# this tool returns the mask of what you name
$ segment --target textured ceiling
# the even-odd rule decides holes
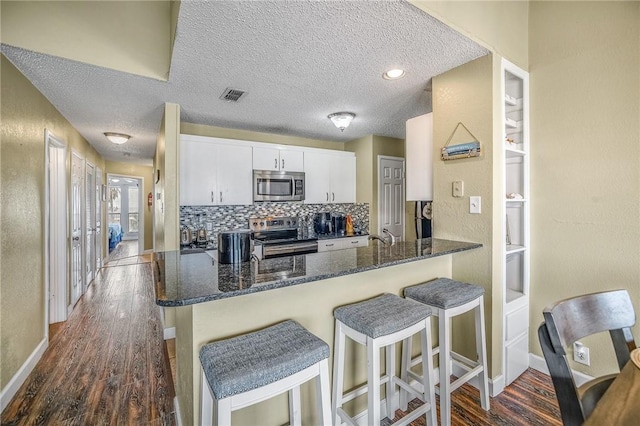
[[[259,2],[250,1],[208,2],[183,0],[180,9],[169,80],[161,81],[3,45],[2,51],[96,149],[106,159],[151,164],[164,103],[171,102],[181,105],[181,121],[201,124],[338,141],[346,141],[372,134],[403,138],[406,119],[431,111],[431,93],[425,90],[432,77],[488,53],[485,49],[413,6],[401,1],[377,1]],[[351,126],[342,133],[327,119],[327,114],[349,110],[357,115]],[[134,137],[127,143],[116,147],[102,136],[105,131],[128,133]],[[227,87],[248,92],[236,104],[218,98]],[[408,75],[397,81],[382,80],[382,72],[395,67],[406,69]]]

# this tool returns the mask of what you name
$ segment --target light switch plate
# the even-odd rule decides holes
[[[470,200],[469,210],[471,214],[480,214],[481,212],[481,197],[479,196],[472,196],[471,195]]]
[[[464,193],[464,182],[462,181],[454,181],[452,185],[452,196],[455,197],[463,197]]]

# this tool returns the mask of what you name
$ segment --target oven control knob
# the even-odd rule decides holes
[[[260,225],[261,227],[264,226],[264,222],[260,222]]]
[[[291,221],[287,220],[286,223],[286,225],[291,225]]]
[[[252,226],[253,225],[255,227],[259,224],[257,222],[253,222]]]

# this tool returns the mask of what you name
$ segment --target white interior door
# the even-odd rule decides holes
[[[48,261],[48,276],[49,308],[48,323],[54,323],[65,321],[67,317],[67,237],[67,176],[66,166],[67,152],[65,144],[57,139],[47,131],[47,160],[48,170],[46,187],[48,187],[46,216],[47,224],[47,238],[46,257]]]
[[[95,275],[95,258],[94,254],[95,250],[95,179],[95,168],[92,164],[88,163],[86,165],[86,175],[85,188],[86,192],[85,203],[85,218],[86,222],[85,231],[85,268],[86,278],[84,283],[86,288],[91,282]]]
[[[83,226],[82,217],[83,181],[84,175],[83,173],[84,163],[83,159],[73,152],[71,163],[71,261],[71,298],[70,303],[73,307],[80,297],[83,291],[83,285],[82,238],[82,232]]]
[[[101,168],[96,168],[95,177],[95,244],[95,271],[97,272],[102,266],[103,253],[102,234],[102,218],[103,214],[102,201],[102,194],[103,174]]]
[[[405,198],[404,181],[404,159],[395,157],[378,156],[378,183],[379,193],[378,202],[379,206],[378,225],[378,234],[382,235],[382,230],[387,229],[400,240],[404,239]]]

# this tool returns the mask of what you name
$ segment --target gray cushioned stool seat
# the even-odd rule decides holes
[[[288,320],[265,329],[232,338],[207,344],[201,348],[199,355],[203,370],[214,396],[218,400],[264,386],[294,374],[329,357],[329,347],[324,341],[312,334],[294,320]]]
[[[423,320],[432,314],[431,309],[423,304],[391,294],[386,293],[380,296],[361,302],[340,307],[334,310],[334,317],[349,327],[372,338],[375,338],[397,332],[413,325]]]
[[[484,294],[484,289],[476,285],[461,282],[446,278],[441,278],[425,283],[410,287],[404,288],[404,296],[418,301],[425,304],[441,309],[447,309],[457,307],[476,299]]]

